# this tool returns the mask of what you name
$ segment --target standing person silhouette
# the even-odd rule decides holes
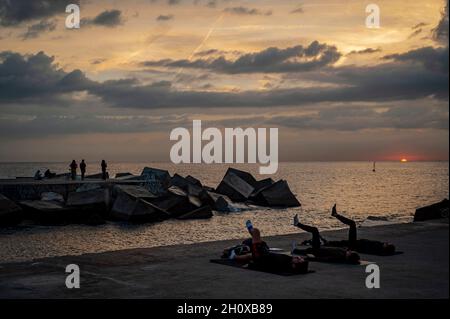
[[[83,158],[80,164],[81,178],[83,180],[84,180],[86,171],[86,168],[87,166],[84,159]]]
[[[105,160],[102,160],[101,164],[102,174],[102,179],[105,180],[107,179],[107,164]]]
[[[78,165],[77,164],[75,160],[73,160],[70,165],[71,177],[72,180],[76,180],[77,172]]]

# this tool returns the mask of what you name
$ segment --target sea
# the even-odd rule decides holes
[[[385,223],[400,223],[411,222],[415,209],[449,197],[449,162],[378,162],[374,173],[372,162],[302,162],[280,163],[278,173],[271,176],[274,180],[285,179],[302,204],[301,208],[273,209],[254,207],[231,213],[214,213],[213,219],[205,220],[182,221],[170,220],[156,224],[136,225],[114,222],[99,226],[72,225],[64,226],[38,226],[26,222],[18,226],[0,229],[0,263],[26,261],[44,257],[67,255],[75,255],[127,249],[185,244],[232,239],[246,238],[245,222],[250,219],[261,231],[263,236],[290,234],[300,232],[292,224],[293,215],[298,214],[302,222],[319,227],[322,231],[344,227],[331,216],[331,207],[336,202],[338,211],[354,219],[363,227]],[[153,167],[167,170],[172,174],[191,175],[201,180],[204,185],[215,187],[219,184],[227,169],[227,165],[207,165],[201,164],[177,165],[169,163],[139,163],[109,162],[108,169],[110,176],[124,172],[140,174],[144,167]],[[37,169],[65,173],[69,170],[69,163],[0,163],[0,178],[22,177],[33,176]],[[268,178],[257,174],[259,165],[241,164],[232,167],[249,171],[259,178]],[[100,163],[88,163],[88,174],[100,172]]]

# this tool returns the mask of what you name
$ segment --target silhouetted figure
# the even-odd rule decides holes
[[[81,178],[83,180],[84,180],[86,171],[86,168],[87,166],[84,159],[83,159],[80,164]]]
[[[49,170],[51,169],[47,169],[44,174],[44,178],[50,179],[56,177],[56,173],[53,173]]]
[[[77,172],[78,165],[77,164],[75,160],[74,159],[70,165],[71,177],[72,180],[76,180]]]
[[[324,246],[337,247],[348,247],[348,248],[363,254],[369,254],[385,256],[392,255],[396,253],[396,247],[391,243],[365,239],[357,239],[357,227],[355,221],[345,217],[337,213],[336,204],[332,207],[332,216],[336,218],[343,223],[349,226],[349,231],[348,240],[334,241],[324,241]]]
[[[294,226],[312,234],[311,247],[303,250],[299,249],[293,249],[292,253],[299,255],[313,255],[315,260],[321,262],[325,262],[346,263],[355,264],[359,263],[360,257],[357,253],[346,247],[324,247],[321,245],[321,241],[324,241],[320,234],[318,229],[314,227],[303,224],[299,221],[297,214],[294,218]]]
[[[34,179],[37,180],[42,180],[42,175],[40,170],[37,170],[34,176]]]
[[[307,273],[309,262],[302,257],[298,256],[288,256],[288,255],[272,253],[266,243],[262,240],[260,232],[258,229],[253,227],[251,221],[247,221],[246,224],[247,229],[251,236],[251,239],[246,240],[244,244],[249,247],[250,253],[238,256],[233,250],[227,259],[234,260],[238,263],[242,263],[243,264],[248,263],[250,269],[257,269],[267,271],[272,271],[281,272],[285,271],[297,273]]]
[[[102,179],[105,180],[107,179],[107,164],[105,160],[102,160],[101,165],[102,175]]]

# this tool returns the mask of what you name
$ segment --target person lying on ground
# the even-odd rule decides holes
[[[294,226],[312,234],[311,247],[306,249],[301,249],[293,248],[292,253],[294,255],[302,255],[311,256],[315,261],[324,262],[345,263],[354,264],[358,264],[360,260],[360,256],[355,252],[349,249],[340,247],[323,247],[321,244],[321,237],[319,231],[316,227],[310,226],[300,223],[297,215],[295,215],[294,220]]]
[[[250,247],[249,253],[237,255],[233,249],[230,254],[229,259],[244,264],[248,263],[250,268],[261,270],[280,272],[287,271],[285,272],[306,273],[308,270],[308,261],[299,256],[291,256],[270,252],[269,246],[262,239],[259,229],[253,227],[251,221],[247,221],[246,225],[247,229],[251,236],[251,240],[246,240],[244,245]]]
[[[331,247],[348,247],[348,248],[363,254],[369,254],[385,256],[392,255],[396,253],[396,247],[391,243],[365,239],[357,239],[357,231],[356,222],[337,213],[336,204],[332,207],[332,216],[336,218],[343,223],[349,226],[348,240],[334,241],[328,241],[323,239],[324,243],[324,246]]]

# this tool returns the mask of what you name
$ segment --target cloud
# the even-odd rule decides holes
[[[419,23],[411,28],[414,30],[417,29],[424,27],[428,25],[427,23],[422,22],[420,23]]]
[[[395,105],[383,104],[379,107],[354,104],[346,106],[329,106],[321,105],[306,113],[297,113],[293,112],[277,114],[267,110],[267,112],[262,111],[252,115],[224,117],[218,116],[214,119],[209,119],[204,125],[219,127],[252,127],[256,126],[290,128],[298,130],[352,132],[366,130],[389,129],[414,130],[421,129],[448,130],[449,112],[443,103],[427,105],[430,101],[422,100],[412,104],[408,101],[399,101]],[[105,133],[110,134],[119,133],[167,132],[176,127],[191,127],[193,118],[187,114],[181,115],[99,115],[85,114],[83,115],[49,115],[0,117],[0,136],[5,136],[19,138],[29,138],[98,133]]]
[[[354,55],[372,54],[375,53],[383,51],[379,48],[373,49],[375,48],[365,48],[367,49],[359,50],[354,50],[348,53],[347,56]]]
[[[244,7],[242,6],[238,6],[240,7],[229,7],[224,9],[224,12],[236,15],[263,15],[267,16],[272,15],[272,11],[264,11],[264,12],[257,9]]]
[[[195,57],[203,57],[222,55],[240,55],[244,54],[240,51],[235,50],[231,51],[227,51],[215,49],[209,49],[201,51],[195,53],[194,56]]]
[[[254,53],[243,54],[234,60],[229,60],[223,56],[217,58],[211,59],[183,60],[174,60],[168,59],[156,61],[147,61],[142,63],[143,66],[150,67],[158,66],[163,67],[186,68],[206,69],[221,73],[235,74],[246,73],[279,73],[308,71],[321,68],[333,64],[338,61],[341,56],[336,47],[314,41],[307,47],[300,45],[283,49],[273,47]]]
[[[411,39],[423,32],[422,28],[418,28],[416,29],[409,35],[408,39]]]
[[[87,25],[92,25],[108,27],[112,28],[121,25],[124,21],[123,22],[122,12],[119,10],[114,9],[112,10],[107,10],[102,12],[95,17],[91,19],[92,18],[87,18],[82,20],[82,24]]]
[[[54,20],[43,20],[39,22],[28,27],[26,32],[21,37],[25,40],[39,37],[42,33],[49,32],[55,30],[56,26],[56,21]]]
[[[44,52],[40,52],[34,55],[22,55],[18,53],[8,52],[0,52],[0,104],[3,102],[17,102],[21,101],[30,103],[41,102],[52,100],[63,94],[79,91],[85,89],[90,82],[80,70],[75,70],[71,72],[66,72],[59,68],[54,62],[54,57],[47,56]]]
[[[365,106],[353,106],[347,107],[341,106],[337,107],[325,108],[314,114],[304,115],[275,116],[266,120],[265,123],[267,125],[288,127],[300,129],[317,130],[356,131],[370,129],[429,129],[448,130],[449,126],[449,119],[448,110],[441,106],[425,107],[422,105],[406,105],[388,107],[381,111]]]
[[[335,68],[325,68],[320,73],[310,72],[322,80],[337,84],[330,87],[294,87],[287,89],[257,90],[222,92],[207,90],[177,89],[167,80],[144,85],[134,78],[100,82],[89,80],[81,70],[67,72],[57,67],[53,59],[42,52],[33,55],[23,56],[17,53],[3,52],[0,56],[0,104],[17,103],[24,105],[32,103],[43,105],[53,104],[70,105],[70,95],[82,91],[98,98],[106,106],[121,109],[143,109],[147,110],[164,108],[259,107],[301,106],[307,104],[330,102],[344,103],[349,102],[378,102],[404,100],[412,100],[431,97],[438,100],[448,100],[448,70],[444,72],[440,67],[429,67],[426,63],[418,62],[416,55],[391,57],[385,64],[364,67],[350,66]],[[296,78],[284,79],[295,83]],[[62,103],[62,98],[69,99]],[[294,76],[298,74],[288,73]]]
[[[216,49],[208,49],[210,50],[206,50],[200,51],[195,53],[194,56],[200,57],[204,57],[219,54],[224,54],[224,51]]]
[[[0,135],[4,136],[7,135],[21,138],[38,137],[46,137],[54,135],[59,136],[66,135],[98,133],[133,133],[163,131],[184,125],[192,124],[185,117],[175,116],[112,116],[90,115],[38,115],[40,116],[22,117],[0,118]]]
[[[167,3],[170,5],[177,5],[181,3],[181,0],[167,0]]]
[[[65,10],[66,6],[72,3],[75,4],[79,4],[79,0],[4,0],[0,0],[0,25],[6,27],[17,26],[24,22],[48,18],[58,14],[65,14]]]
[[[160,15],[155,19],[158,21],[168,21],[173,19],[175,17],[172,15]]]
[[[217,1],[215,0],[211,0],[207,2],[206,5],[207,7],[212,8],[216,8],[217,4]]]
[[[108,59],[103,58],[100,58],[96,59],[91,60],[90,64],[91,63],[93,65],[98,65],[103,63]]]
[[[303,7],[299,6],[301,7],[299,7],[295,9],[290,12],[292,14],[300,14],[304,13],[304,11]]]
[[[405,53],[388,55],[383,58],[385,59],[390,59],[398,61],[418,63],[424,65],[426,68],[448,74],[449,62],[449,51],[448,47],[435,48],[431,47],[425,47],[409,51]]]
[[[448,34],[449,30],[449,1],[447,0],[445,6],[442,11],[441,16],[442,14],[441,19],[438,24],[433,30],[432,32],[433,34],[433,38],[437,41],[441,42],[446,45],[448,46],[449,36]]]

